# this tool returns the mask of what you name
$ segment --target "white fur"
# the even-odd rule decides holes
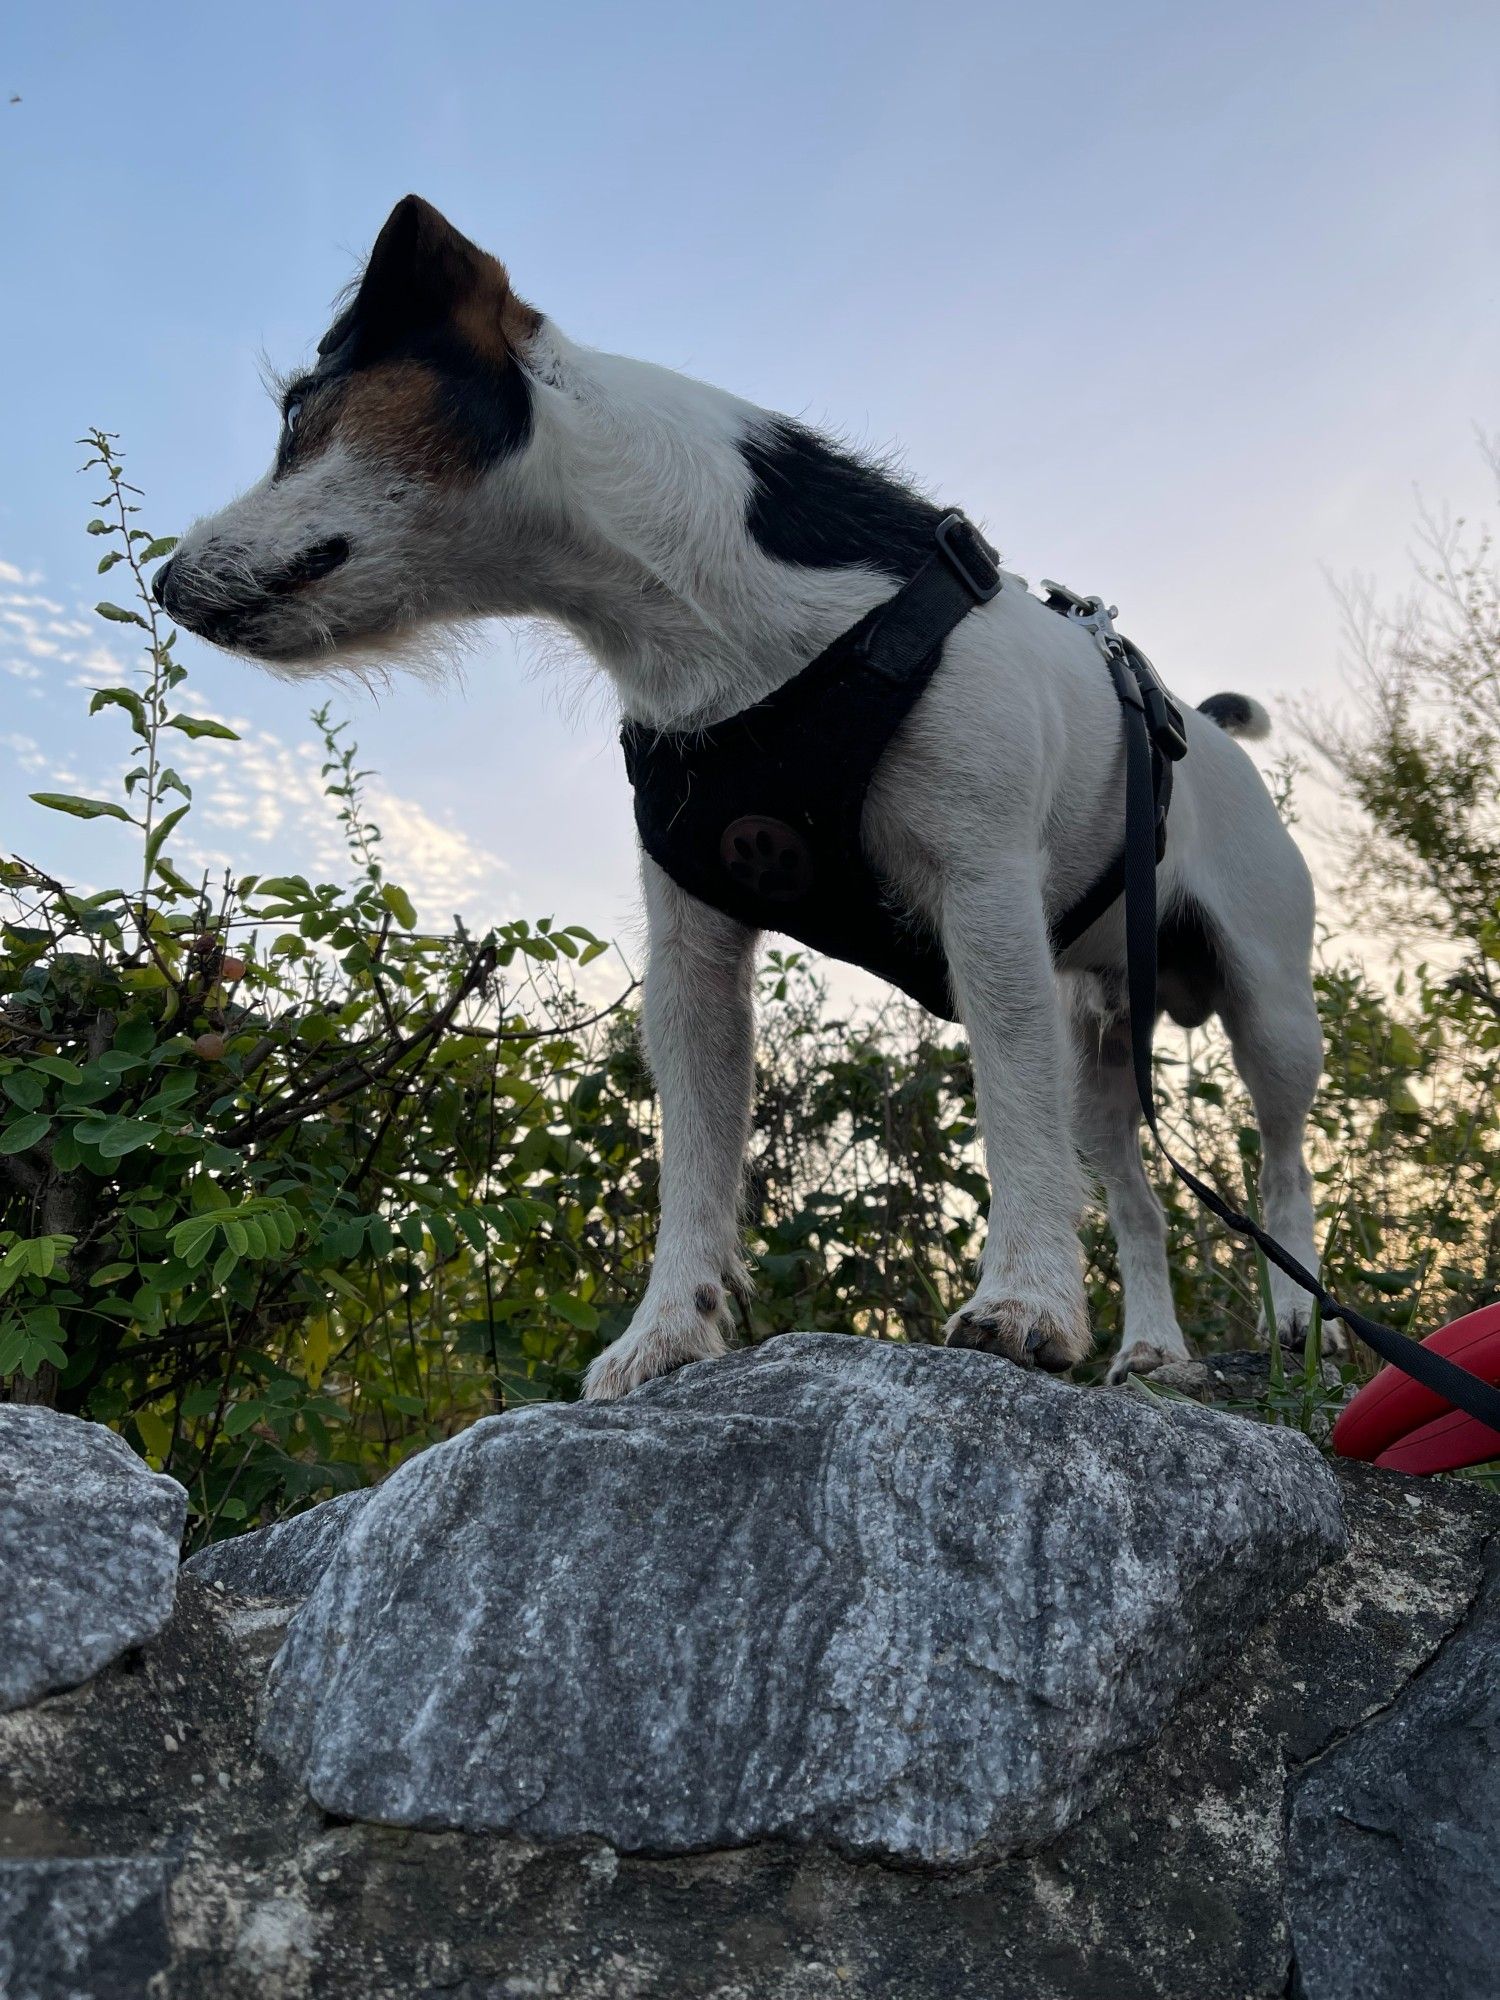
[[[575,347],[545,320],[526,352],[534,393],[533,439],[472,486],[433,490],[338,450],[298,474],[263,483],[187,536],[176,560],[193,580],[285,558],[317,537],[346,534],[355,556],[325,582],[285,600],[274,635],[254,648],[287,672],[397,655],[437,627],[495,614],[547,617],[571,631],[612,678],[627,717],[689,730],[740,710],[784,680],[894,587],[875,570],[792,567],[763,553],[744,527],[751,478],[738,443],[766,414],[726,393],[656,367]],[[1106,1187],[1126,1288],[1126,1331],[1114,1374],[1186,1354],[1166,1271],[1162,1214],[1141,1162],[1135,1094],[1116,1054],[1121,1023],[1089,1009],[1090,968],[1118,967],[1124,951],[1118,908],[1052,967],[1045,923],[1089,886],[1122,837],[1122,738],[1116,697],[1091,641],[1009,578],[997,598],[965,618],[948,641],[943,668],[884,758],[867,800],[863,830],[872,860],[942,937],[971,1044],[994,1202],[976,1295],[952,1323],[953,1337],[1063,1367],[1090,1345],[1076,1227],[1086,1188],[1074,1152],[1074,1131]],[[737,1206],[753,1077],[752,933],[697,902],[644,862],[650,952],[643,1022],[663,1113],[662,1214],[656,1267],[633,1325],[590,1369],[588,1394],[614,1396],[682,1362],[723,1349],[723,1286],[737,1274]],[[1220,935],[1227,956],[1226,1022],[1263,1131],[1266,1220],[1302,1260],[1317,1263],[1302,1133],[1322,1060],[1308,969],[1313,911],[1309,876],[1254,767],[1222,730],[1190,709],[1160,881],[1164,914],[1190,897]],[[1300,1294],[1273,1273],[1276,1311],[1287,1327],[1306,1318]]]

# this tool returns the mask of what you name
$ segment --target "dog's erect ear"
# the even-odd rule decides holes
[[[353,302],[320,343],[319,352],[326,355],[352,340],[355,363],[374,358],[407,337],[449,321],[461,304],[479,290],[489,276],[503,277],[503,268],[451,225],[435,208],[414,194],[399,201],[379,233]]]

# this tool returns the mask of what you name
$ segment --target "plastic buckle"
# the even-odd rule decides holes
[[[945,516],[935,528],[934,537],[941,552],[964,585],[979,603],[989,602],[1002,588],[997,554],[962,513],[954,510]]]
[[[1179,761],[1187,754],[1188,746],[1181,710],[1167,693],[1150,662],[1138,653],[1131,662],[1135,677],[1142,691],[1144,712],[1152,740],[1162,755],[1170,761]]]

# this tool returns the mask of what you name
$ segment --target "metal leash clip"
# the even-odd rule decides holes
[[[1123,642],[1115,630],[1113,620],[1118,614],[1118,606],[1106,607],[1101,596],[1083,596],[1051,580],[1043,579],[1041,587],[1069,619],[1091,631],[1103,650],[1108,652],[1111,646],[1123,650]]]
[[[1042,588],[1048,594],[1048,605],[1091,632],[1104,658],[1128,665],[1137,692],[1134,704],[1144,711],[1155,748],[1174,763],[1186,754],[1187,742],[1181,711],[1168,693],[1152,663],[1138,648],[1118,634],[1112,621],[1118,614],[1118,606],[1106,607],[1101,597],[1080,595],[1052,581],[1043,579]],[[1120,684],[1122,699],[1128,698],[1128,682]]]

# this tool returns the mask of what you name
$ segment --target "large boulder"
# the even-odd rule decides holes
[[[1302,1902],[1302,1877],[1320,1894],[1310,1821],[1293,1868],[1287,1855],[1288,1797],[1367,1734],[1373,1739],[1467,1650],[1486,1544],[1500,1529],[1500,1498],[1471,1480],[1414,1481],[1361,1466],[1336,1466],[1351,1548],[1286,1599],[1202,1687],[1184,1697],[1152,1740],[1123,1758],[1101,1803],[1049,1844],[942,1873],[854,1860],[830,1847],[776,1842],[681,1856],[620,1853],[597,1839],[550,1843],[508,1835],[395,1829],[323,1813],[294,1777],[258,1753],[255,1721],[268,1665],[284,1639],[289,1607],[183,1578],[167,1629],[81,1686],[0,1718],[0,1989],[8,2000],[159,1995],[161,2000],[414,2000],[414,1996],[565,1994],[572,2000],[834,2000],[1205,2000],[1340,1999],[1356,1983],[1365,1934],[1349,1930],[1345,1907]],[[1477,1927],[1500,1902],[1500,1857],[1482,1784],[1456,1782],[1399,1820],[1399,1838],[1436,1856],[1452,1841],[1490,1871],[1461,1877]],[[1416,1965],[1434,1948],[1425,1914],[1390,1889],[1385,1862],[1361,1921],[1379,1925],[1380,1978],[1400,1950]],[[1449,1958],[1405,1991],[1442,1992]]]
[[[0,1404],[0,1711],[14,1709],[87,1679],[123,1653],[157,1635],[172,1614],[187,1496],[177,1481],[151,1472],[117,1435],[102,1427],[39,1406]]]
[[[488,1421],[406,1463],[354,1514],[312,1595],[294,1619],[272,1677],[263,1741],[331,1812],[395,1825],[508,1831],[551,1840],[598,1834],[620,1849],[678,1853],[777,1837],[914,1863],[957,1864],[1051,1839],[1098,1800],[1119,1763],[1279,1602],[1346,1544],[1337,1487],[1319,1454],[1299,1435],[1178,1403],[1086,1392],[980,1354],[805,1334],[684,1370],[615,1405],[538,1408]]]
[[[1323,2000],[1400,2000],[1424,1992],[1452,2000],[1490,2000],[1500,1986],[1500,1859],[1495,1848],[1500,1819],[1500,1545],[1491,1545],[1483,1591],[1470,1618],[1396,1704],[1310,1766],[1293,1793],[1289,1880],[1290,1918],[1305,1989]]]
[[[371,1497],[370,1489],[360,1489],[340,1495],[262,1529],[214,1542],[199,1550],[184,1564],[184,1573],[200,1583],[214,1583],[240,1595],[298,1601],[305,1598],[317,1584],[353,1519]]]

